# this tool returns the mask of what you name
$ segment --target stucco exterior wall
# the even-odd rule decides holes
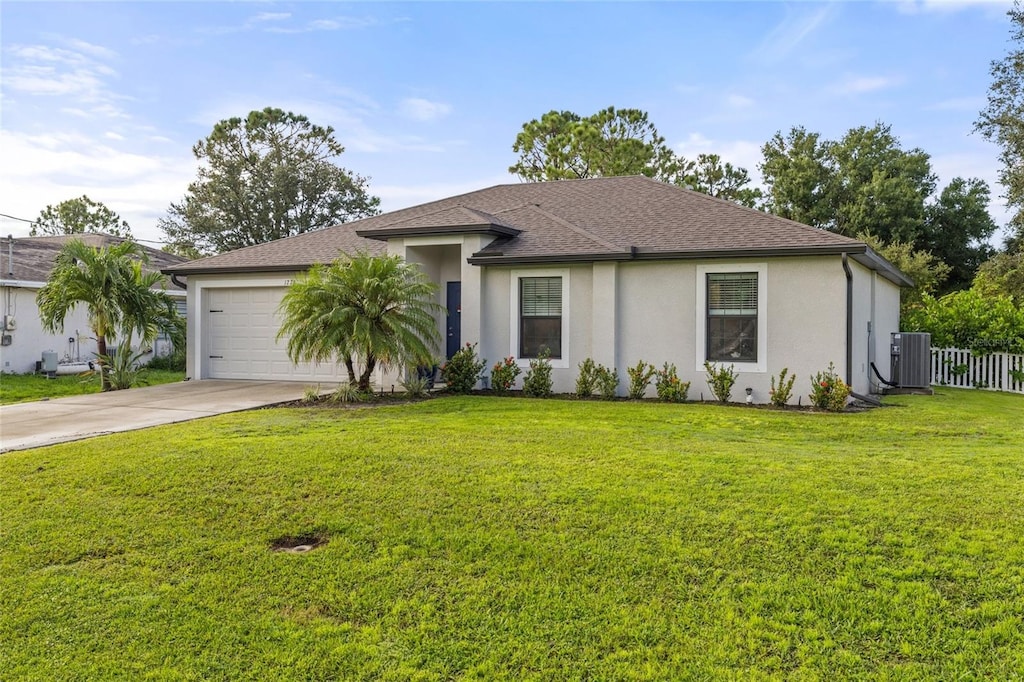
[[[71,310],[65,319],[63,333],[51,334],[43,329],[35,299],[43,283],[31,286],[0,286],[0,301],[4,305],[0,316],[9,315],[15,319],[15,330],[0,332],[11,337],[11,345],[0,346],[0,372],[14,374],[35,373],[36,362],[41,360],[43,350],[56,352],[60,361],[66,360],[87,362],[95,359],[97,351],[96,342],[89,325],[86,307],[80,305]],[[174,350],[168,340],[159,339],[151,345],[151,354],[142,357],[143,364],[155,355],[164,355]],[[118,346],[118,339],[107,339],[108,347]]]
[[[891,365],[890,346],[891,334],[900,331],[900,307],[901,291],[899,287],[873,272],[875,315],[873,327],[873,359],[880,373],[887,379],[891,379],[890,372]],[[872,371],[869,376],[874,391],[879,393],[880,385]]]

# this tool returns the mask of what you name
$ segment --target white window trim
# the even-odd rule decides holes
[[[768,328],[767,309],[768,290],[767,285],[767,262],[759,263],[726,263],[696,266],[696,344],[696,370],[703,373],[707,350],[707,294],[706,290],[707,274],[746,272],[756,272],[758,277],[757,339],[757,363],[741,362],[731,363],[737,372],[760,373],[767,373]]]
[[[509,355],[515,359],[518,366],[525,369],[529,367],[530,359],[519,358],[519,334],[520,326],[519,313],[520,307],[519,294],[520,290],[519,279],[526,277],[561,277],[562,287],[562,310],[561,323],[562,345],[562,357],[557,359],[550,359],[552,368],[565,369],[571,367],[569,341],[569,317],[570,313],[569,296],[570,289],[569,280],[570,270],[566,268],[524,269],[512,270],[510,276],[510,351]]]

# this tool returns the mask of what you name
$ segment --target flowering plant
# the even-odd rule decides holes
[[[441,370],[449,391],[456,393],[469,393],[481,378],[481,373],[486,364],[486,360],[477,358],[476,349],[477,344],[467,343],[459,350],[442,366]]]
[[[523,390],[524,394],[531,397],[549,397],[552,393],[553,384],[552,377],[552,367],[550,361],[550,350],[544,349],[537,357],[529,361],[529,369],[524,377]]]
[[[850,393],[850,388],[835,371],[834,363],[830,363],[825,372],[818,372],[813,378],[811,384],[812,391],[809,397],[817,408],[835,412],[841,411],[845,408],[847,399]]]
[[[678,379],[676,365],[665,362],[661,370],[657,370],[655,374],[655,387],[659,399],[668,402],[682,402],[686,400],[690,386],[690,382],[683,382]]]
[[[491,369],[491,385],[495,392],[502,393],[507,393],[513,386],[517,377],[522,371],[515,361],[514,357],[509,356],[494,365]]]
[[[642,399],[652,379],[656,375],[656,370],[653,365],[640,360],[636,366],[626,368],[630,379],[629,390],[629,397],[632,399]]]

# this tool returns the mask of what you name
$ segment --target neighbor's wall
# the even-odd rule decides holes
[[[87,312],[85,306],[76,306],[65,319],[63,334],[51,334],[43,330],[35,300],[39,287],[6,287],[0,287],[0,302],[4,307],[2,314],[13,316],[15,323],[15,330],[0,332],[11,337],[11,345],[0,347],[0,369],[4,373],[20,374],[34,372],[43,351],[51,350],[57,353],[59,359],[90,361],[96,358],[96,344],[89,326]],[[69,342],[69,339],[77,339],[77,348],[75,342]],[[10,299],[9,309],[7,303],[9,295]]]

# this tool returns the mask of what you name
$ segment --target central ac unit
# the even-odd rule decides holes
[[[917,333],[897,332],[891,334],[891,378],[902,388],[928,388],[931,383],[931,345],[929,333]]]

